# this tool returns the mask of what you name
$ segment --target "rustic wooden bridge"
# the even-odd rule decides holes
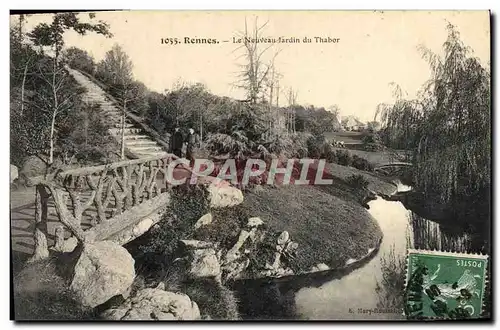
[[[53,173],[45,176],[32,178],[28,184],[34,188],[35,202],[12,208],[11,217],[14,222],[20,215],[27,221],[34,221],[32,238],[34,242],[31,259],[36,260],[48,257],[49,251],[68,252],[73,250],[79,243],[103,240],[111,240],[119,244],[124,244],[143,234],[156,223],[160,221],[170,201],[171,180],[191,176],[191,171],[186,167],[180,166],[174,161],[178,157],[169,154],[124,161],[98,166],[88,167]]]

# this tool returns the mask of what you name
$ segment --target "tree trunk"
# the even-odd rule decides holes
[[[200,116],[200,138],[199,145],[200,149],[202,148],[203,138],[203,113],[201,113]]]
[[[25,66],[23,74],[22,86],[21,87],[21,116],[23,115],[24,111],[24,96],[25,84],[27,73],[28,67],[30,60],[31,59],[28,59]]]
[[[34,246],[34,251],[32,256],[29,260],[29,262],[34,262],[43,259],[48,258],[49,256],[48,244],[46,235],[47,229],[47,219],[48,199],[48,195],[44,187],[40,186],[36,186],[35,191],[35,211]]]
[[[49,164],[52,164],[54,159],[54,139],[55,122],[58,109],[58,102],[56,86],[56,80],[57,60],[57,51],[54,60],[53,68],[52,89],[54,101],[54,104],[52,117],[50,135],[50,145],[49,160]]]
[[[54,108],[51,124],[50,137],[50,145],[49,160],[49,164],[52,164],[54,159],[54,148],[55,122],[57,112]]]
[[[125,158],[125,122],[126,104],[126,100],[124,100],[123,106],[123,110],[121,124],[121,159],[124,160]]]

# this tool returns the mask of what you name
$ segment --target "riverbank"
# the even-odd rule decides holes
[[[345,180],[351,175],[363,175],[369,183],[367,188],[377,193],[382,192],[388,194],[393,193],[396,187],[393,183],[384,180],[370,173],[335,164],[328,164],[326,170],[332,175],[333,184],[326,186],[303,186],[289,185],[277,187],[262,186],[255,190],[246,193],[242,206],[250,211],[253,216],[258,216],[273,230],[278,232],[286,230],[290,236],[299,246],[294,262],[296,267],[302,272],[309,272],[320,264],[322,269],[332,269],[345,266],[349,260],[357,260],[365,256],[379,245],[382,238],[382,233],[377,223],[360,203],[360,189],[349,185]]]
[[[408,212],[399,202],[389,202],[379,197],[369,203],[368,213],[377,224],[383,234],[383,238],[375,248],[357,260],[352,260],[346,265],[324,271],[272,279],[243,280],[235,283],[232,289],[237,292],[240,302],[240,312],[243,319],[310,319],[314,320],[390,319],[401,319],[402,312],[400,306],[399,293],[402,287],[401,276],[404,269],[404,257],[407,245]],[[392,188],[391,194],[397,189],[395,185],[384,185],[386,189]],[[370,313],[363,311],[375,311]]]

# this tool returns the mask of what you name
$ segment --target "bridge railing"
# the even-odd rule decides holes
[[[177,157],[170,154],[162,155],[113,163],[106,165],[87,167],[58,172],[41,177],[32,178],[28,184],[36,186],[35,211],[35,228],[34,232],[35,248],[33,259],[40,259],[49,256],[49,248],[56,250],[64,250],[65,243],[68,239],[67,232],[78,242],[83,242],[102,239],[116,232],[121,228],[131,224],[136,219],[129,219],[124,213],[141,204],[147,204],[142,212],[130,214],[130,216],[140,217],[148,214],[164,204],[166,200],[162,193],[168,185],[168,166]],[[55,236],[49,247],[48,238],[49,234],[47,217],[51,211],[55,213],[58,223],[53,231]],[[106,233],[99,233],[99,229],[106,229]]]

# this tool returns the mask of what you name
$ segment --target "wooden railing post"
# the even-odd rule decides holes
[[[35,193],[36,193],[35,200],[35,213],[34,236],[34,251],[32,256],[29,261],[34,262],[43,259],[48,258],[49,254],[47,239],[47,223],[48,201],[49,195],[43,185],[40,184],[36,186]]]
[[[65,230],[63,226],[59,226],[55,228],[55,239],[54,250],[57,251],[62,252],[64,248],[64,243],[65,239],[64,236]]]

